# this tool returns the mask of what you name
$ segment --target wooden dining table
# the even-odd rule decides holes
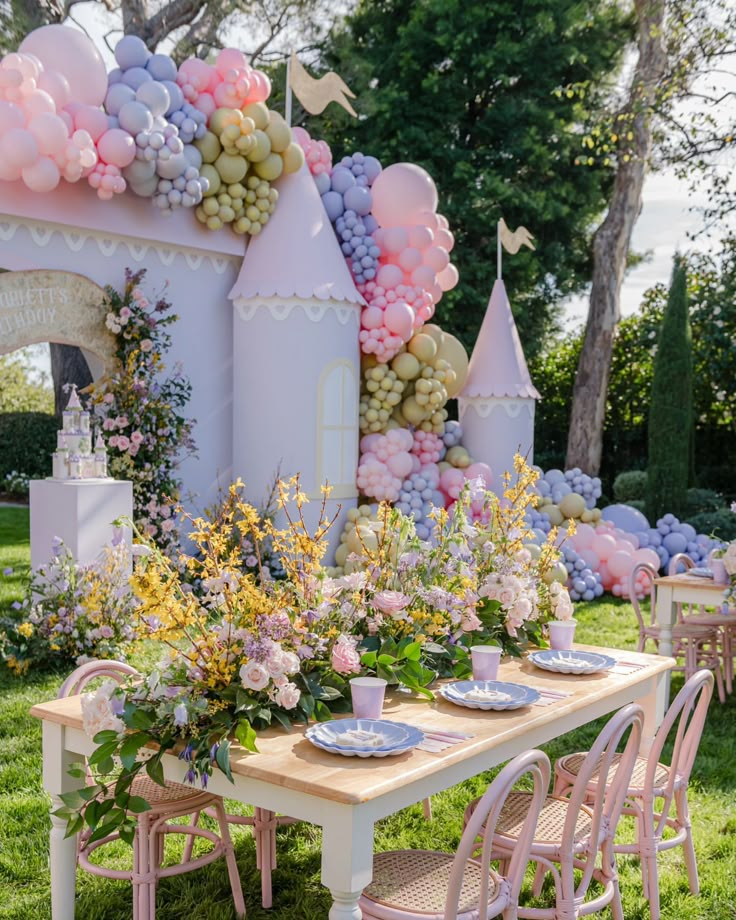
[[[567,675],[540,670],[525,659],[506,659],[500,666],[499,679],[531,686],[547,694],[540,703],[512,711],[484,711],[456,706],[438,696],[431,702],[397,691],[387,696],[382,718],[414,725],[428,731],[466,734],[470,737],[436,752],[415,749],[398,756],[382,758],[343,757],[317,748],[304,737],[305,727],[296,725],[290,733],[274,728],[259,734],[257,755],[233,746],[231,753],[232,784],[218,770],[211,779],[207,791],[317,824],[323,829],[321,879],[333,898],[328,920],[360,920],[362,914],[357,901],[372,877],[374,825],[379,820],[613,711],[635,700],[645,711],[643,750],[646,754],[667,707],[667,677],[675,662],[668,657],[576,645],[579,650],[598,651],[615,657],[621,664],[610,671],[588,675]],[[59,796],[80,784],[68,775],[69,765],[92,753],[95,746],[83,730],[80,697],[71,697],[35,705],[30,713],[43,721],[43,785],[51,797],[52,811],[61,805]],[[65,838],[66,822],[52,815],[50,837],[52,920],[73,920],[75,907],[76,839]],[[165,777],[182,783],[187,766],[172,753],[163,758]]]
[[[693,612],[686,614],[688,622],[722,628],[726,634],[726,641],[724,649],[724,674],[727,692],[732,692],[733,676],[733,650],[727,628],[736,628],[736,609],[727,606],[727,613],[721,612],[725,598],[726,585],[714,582],[713,578],[681,573],[657,578],[653,581],[656,587],[656,619],[660,627],[659,650],[662,655],[668,656],[672,655],[672,628],[678,620],[678,607],[682,606],[711,608],[711,613]]]

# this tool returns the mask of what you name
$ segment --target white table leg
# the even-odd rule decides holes
[[[667,657],[672,656],[673,644],[672,630],[676,619],[676,606],[674,602],[673,590],[670,586],[657,585],[655,608],[657,622],[660,628],[658,647],[659,654]],[[669,699],[670,673],[666,673],[665,701],[666,699],[665,709]]]
[[[360,806],[336,806],[334,818],[323,822],[322,864],[321,881],[332,892],[333,904],[328,914],[329,920],[361,920],[362,912],[358,904],[362,891],[372,880],[373,842],[373,819],[360,815]]]
[[[65,839],[66,821],[51,815],[50,845],[51,903],[52,920],[74,920],[75,910],[75,893],[77,854],[77,835]],[[67,770],[76,758],[64,748],[65,728],[59,724],[43,721],[43,786],[51,797],[51,811],[63,806],[59,795],[74,789],[81,782],[68,776]]]
[[[650,750],[659,726],[663,720],[667,710],[669,697],[669,680],[670,672],[666,671],[654,676],[649,679],[647,692],[635,701],[644,709],[644,722],[640,750],[641,756],[647,756]]]

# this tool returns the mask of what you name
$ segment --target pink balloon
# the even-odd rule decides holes
[[[68,81],[63,75],[52,70],[45,70],[40,73],[37,83],[38,88],[46,92],[53,100],[56,106],[57,111],[67,105],[71,100],[71,90]]]
[[[448,264],[446,268],[437,276],[438,283],[442,291],[446,292],[453,289],[457,284],[459,280],[459,274],[457,268],[452,264]]]
[[[421,288],[428,289],[436,283],[436,274],[429,266],[421,265],[411,273],[411,283],[415,286]]]
[[[33,164],[39,155],[37,142],[29,131],[19,128],[12,128],[4,134],[2,141],[3,157],[11,168],[16,167],[22,168]]]
[[[65,77],[69,85],[72,98],[79,102],[96,106],[102,104],[107,90],[107,74],[104,62],[92,40],[81,30],[61,25],[54,24],[40,27],[27,35],[20,46],[20,51],[35,55],[43,64],[44,70],[55,71]]]
[[[620,550],[623,550],[631,554],[638,548],[638,539],[633,535],[628,535],[625,537],[619,537],[617,542]]]
[[[591,549],[599,556],[602,561],[606,561],[616,552],[617,548],[616,540],[612,535],[604,533],[597,533],[591,542]]]
[[[402,270],[397,266],[389,264],[380,266],[376,276],[376,284],[385,289],[391,289],[403,283],[404,277]]]
[[[76,129],[87,131],[95,143],[108,130],[109,126],[108,118],[104,111],[98,108],[87,105],[75,107],[71,114],[74,120],[74,125]]]
[[[271,92],[271,81],[261,70],[255,70],[250,75],[251,89],[247,100],[258,102],[267,100]]]
[[[59,170],[55,163],[49,157],[39,157],[36,162],[22,170],[22,176],[23,180],[30,190],[40,193],[50,192],[59,184],[60,178]]]
[[[25,118],[21,109],[17,106],[4,100],[0,100],[0,137],[8,130],[12,128],[23,128],[25,124]]]
[[[387,253],[394,254],[400,254],[409,244],[409,237],[406,228],[402,227],[392,227],[385,230],[382,235],[382,246]]]
[[[411,337],[413,330],[414,314],[410,307],[403,301],[396,301],[388,304],[385,310],[384,321],[386,328],[406,341]]]
[[[437,190],[431,176],[423,169],[415,164],[407,163],[397,163],[386,167],[376,178],[372,187],[373,206],[372,213],[382,227],[394,227],[409,224],[423,223],[416,215],[424,211],[435,212],[437,205]]]
[[[605,590],[610,590],[612,584],[614,580],[606,563],[601,561],[598,568],[598,573],[601,577],[601,581]]]
[[[404,272],[410,273],[422,264],[422,255],[419,250],[408,246],[398,255],[398,263]]]
[[[386,465],[388,469],[393,475],[402,480],[411,474],[413,465],[413,459],[411,455],[405,452],[400,452],[389,457],[386,461]]]
[[[215,100],[211,94],[207,93],[200,93],[194,105],[201,112],[209,119],[215,111],[217,107]]]
[[[439,229],[435,234],[435,244],[449,253],[453,249],[455,241],[452,233],[446,229]]]
[[[446,251],[437,245],[427,248],[423,255],[423,262],[427,265],[437,274],[441,273],[449,265],[449,257]]]
[[[593,550],[589,548],[584,548],[578,551],[579,556],[590,568],[594,572],[598,571],[600,560],[597,554],[593,552]]]
[[[651,564],[658,572],[661,565],[661,561],[656,551],[648,547],[644,547],[635,551],[634,558],[636,564],[643,563]]]
[[[423,226],[429,229],[434,234],[437,230],[441,229],[438,216],[433,210],[422,210],[415,215],[415,223]]]
[[[449,221],[445,216],[441,214],[437,214],[436,216],[438,224],[441,229],[449,229]]]
[[[443,471],[440,477],[440,489],[450,498],[457,499],[465,482],[465,478],[463,470],[454,468],[450,468]]]
[[[376,329],[383,326],[384,315],[382,310],[378,307],[374,306],[369,306],[362,311],[361,318],[361,323],[364,329]]]
[[[438,303],[442,296],[442,290],[438,283],[434,282],[427,290],[430,295],[433,306]]]
[[[409,241],[409,245],[421,251],[425,250],[432,245],[434,239],[434,235],[432,231],[429,227],[422,225],[415,225],[409,229],[408,237]]]
[[[579,523],[577,526],[576,533],[573,539],[573,544],[579,553],[583,549],[590,548],[593,539],[595,535],[595,531],[589,524],[583,523]]]
[[[22,167],[13,165],[8,162],[3,155],[4,147],[1,139],[0,142],[0,180],[7,181],[15,181],[21,178]]]
[[[629,574],[634,564],[633,556],[629,553],[623,550],[618,550],[612,554],[608,560],[608,567],[612,575],[616,578],[620,578]]]
[[[230,70],[250,70],[246,57],[242,52],[233,48],[224,48],[218,54],[215,66],[218,72],[223,76]]]
[[[468,466],[464,471],[464,475],[467,481],[479,477],[484,481],[486,488],[489,488],[492,482],[493,476],[491,468],[486,464],[482,462],[477,462]]]
[[[121,129],[110,129],[101,136],[97,145],[100,158],[106,163],[122,168],[126,167],[135,159],[136,147],[134,139],[126,132]]]
[[[43,113],[55,114],[56,110],[54,101],[50,95],[42,90],[37,89],[26,95],[24,100],[23,105],[28,116],[34,116]]]
[[[59,116],[49,113],[42,113],[31,119],[28,125],[28,130],[36,139],[40,153],[44,155],[56,156],[62,152],[68,139],[68,131],[64,122]]]

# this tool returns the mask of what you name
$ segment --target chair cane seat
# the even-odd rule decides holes
[[[587,752],[577,752],[560,758],[555,765],[555,776],[565,775],[573,782],[587,756]],[[628,790],[628,796],[643,795],[646,773],[649,762],[645,757],[637,757]],[[654,778],[654,785],[655,793],[664,789],[669,779],[671,769],[666,765],[658,762]],[[620,761],[620,755],[616,754],[612,762],[609,781],[614,777]],[[588,785],[588,789],[595,789],[598,785],[595,774]]]
[[[563,826],[568,814],[568,800],[553,796],[547,796],[542,806],[534,838],[533,849],[540,845],[553,847],[561,843]],[[506,840],[511,844],[519,837],[529,806],[530,792],[511,792],[502,808],[495,830],[495,839],[503,846]],[[575,828],[574,843],[583,846],[590,835],[593,815],[587,807],[582,807],[577,816]],[[466,821],[472,812],[476,803],[472,803],[466,812]]]
[[[167,809],[171,806],[181,804],[188,805],[190,800],[198,800],[196,807],[201,808],[204,800],[215,800],[216,796],[189,785],[166,781],[165,786],[161,786],[146,775],[137,775],[133,780],[129,791],[131,795],[139,796],[145,799],[151,807],[152,811],[162,808]],[[111,786],[108,797],[113,798],[114,790]]]
[[[373,880],[363,893],[363,898],[390,909],[407,911],[420,916],[444,916],[449,880],[454,860],[453,855],[440,852],[419,850],[404,850],[379,853],[374,856],[373,871]],[[459,914],[476,910],[480,899],[482,879],[482,866],[474,860],[468,860],[459,901]],[[498,884],[492,872],[489,881],[489,900],[493,900]]]

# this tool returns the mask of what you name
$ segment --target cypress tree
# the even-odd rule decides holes
[[[654,362],[648,430],[648,484],[647,513],[651,525],[665,513],[680,514],[684,511],[690,461],[690,443],[692,436],[692,346],[688,307],[686,262],[676,255],[668,299],[659,334],[657,351]]]

